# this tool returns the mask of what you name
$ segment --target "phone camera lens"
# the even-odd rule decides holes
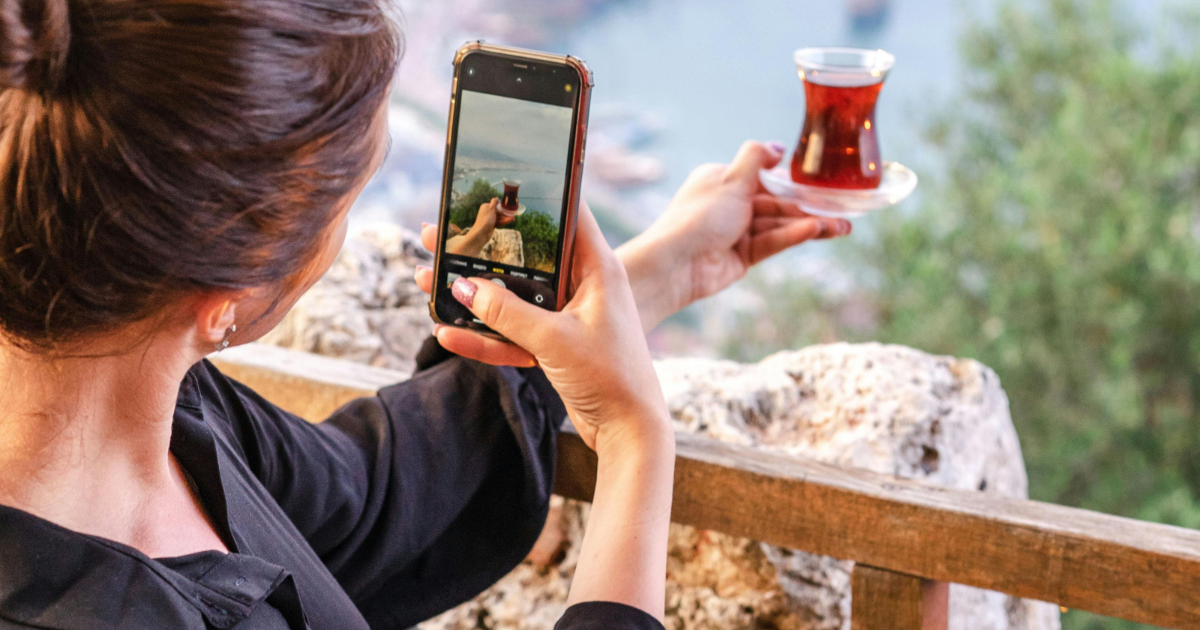
[[[468,76],[474,76],[475,74],[475,69],[472,67],[468,67],[467,72]]]

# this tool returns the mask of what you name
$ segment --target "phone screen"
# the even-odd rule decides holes
[[[555,308],[569,190],[575,173],[573,161],[580,78],[570,67],[521,61],[490,54],[470,54],[462,62],[458,73],[457,114],[452,121],[447,167],[447,198],[443,200],[441,249],[435,307],[442,321],[474,327],[483,327],[467,309],[454,300],[448,288],[459,276],[481,276],[508,288],[525,300],[551,310]]]

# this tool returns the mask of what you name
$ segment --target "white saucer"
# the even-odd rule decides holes
[[[514,217],[524,214],[526,210],[526,206],[523,204],[519,204],[517,209],[514,211],[509,211],[505,210],[502,206],[498,206],[497,212],[504,215]]]
[[[760,170],[760,181],[769,192],[781,198],[796,202],[804,211],[817,216],[836,218],[846,218],[862,216],[871,211],[891,206],[908,197],[916,188],[919,179],[915,173],[900,163],[884,161],[881,184],[875,189],[842,189],[805,185],[794,182],[791,177],[790,160],[785,160],[773,170]]]

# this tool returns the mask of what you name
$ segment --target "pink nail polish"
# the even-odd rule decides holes
[[[422,229],[426,228],[427,227],[433,227],[433,223],[423,222],[421,224]]]
[[[453,282],[451,289],[453,297],[467,308],[472,308],[477,289],[476,285],[465,278],[460,277]]]
[[[777,155],[783,155],[786,150],[786,146],[782,142],[776,141],[772,141],[765,143],[766,148],[774,154]]]
[[[432,268],[428,266],[424,265],[417,265],[416,268],[417,271],[432,271]]]

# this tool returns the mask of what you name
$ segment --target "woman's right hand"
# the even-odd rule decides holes
[[[452,287],[452,294],[482,321],[529,354],[529,364],[538,363],[562,399],[578,432],[591,448],[602,451],[608,443],[670,435],[667,410],[642,329],[624,266],[607,244],[586,204],[580,208],[572,273],[573,297],[561,312],[548,311],[523,300],[510,291],[482,278],[459,278]],[[436,333],[443,348],[469,356],[478,356],[482,345],[504,344],[464,329],[442,326]]]
[[[519,346],[510,351],[530,354],[558,392],[578,433],[597,454],[597,476],[590,514],[567,604],[596,601],[618,602],[641,609],[661,620],[664,613],[666,560],[674,468],[674,438],[665,402],[651,359],[624,266],[608,246],[590,210],[581,203],[572,274],[574,294],[562,312],[552,312],[533,305],[488,280],[459,278],[452,287],[453,295],[487,325]],[[445,349],[479,357],[482,343],[507,345],[460,328],[442,326],[436,334]]]

